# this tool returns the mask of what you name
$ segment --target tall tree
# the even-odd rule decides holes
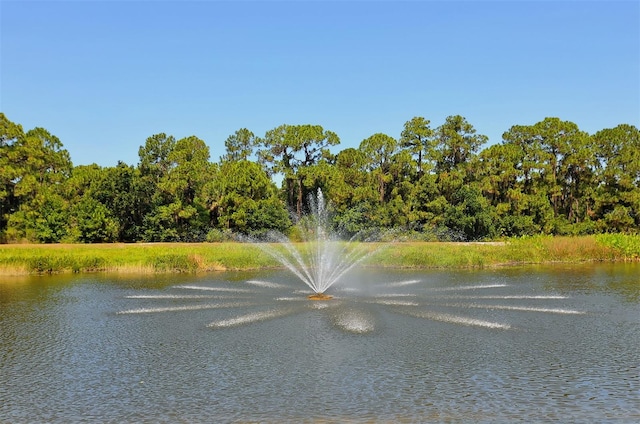
[[[480,153],[479,179],[478,186],[491,205],[495,210],[500,223],[500,230],[505,236],[532,235],[540,231],[540,227],[534,223],[532,218],[527,208],[532,204],[528,201],[533,195],[524,192],[522,183],[524,179],[522,171],[522,166],[524,158],[524,151],[520,146],[514,143],[504,143],[490,146]]]
[[[164,133],[159,133],[147,138],[144,145],[139,148],[138,153],[140,161],[139,166],[142,176],[149,177],[156,183],[164,176],[168,173],[173,164],[169,159],[169,155],[175,147],[176,141],[174,137],[170,135],[168,136]]]
[[[192,241],[204,239],[205,228],[208,223],[208,209],[203,192],[204,183],[212,176],[212,165],[209,161],[209,149],[203,141],[193,135],[176,141],[172,136],[157,134],[147,139],[145,145],[139,149],[141,181],[140,192],[146,195],[150,202],[143,220],[143,238],[148,241]],[[140,209],[146,209],[141,204]]]
[[[93,197],[107,208],[110,214],[117,222],[117,239],[126,242],[138,241],[141,237],[140,230],[142,226],[144,216],[148,211],[149,203],[145,197],[146,193],[142,190],[144,186],[140,175],[140,170],[121,161],[114,167],[102,168],[100,172],[101,177],[96,181],[97,183],[93,189]]]
[[[487,142],[488,136],[477,134],[475,128],[463,117],[459,115],[447,117],[444,124],[437,128],[435,132],[436,142],[435,154],[437,172],[449,172],[469,162],[473,156],[477,154],[481,146]]]
[[[212,166],[209,161],[209,149],[202,140],[194,136],[190,136],[177,141],[173,149],[167,154],[168,172],[158,183],[158,189],[163,193],[165,201],[157,205],[152,213],[155,215],[151,221],[154,225],[148,234],[154,239],[194,241],[204,238],[204,229],[208,223],[208,209],[203,191],[203,187],[212,174]]]
[[[561,232],[569,231],[569,225],[585,221],[592,212],[593,202],[594,170],[597,164],[589,136],[578,128],[576,124],[569,121],[563,121],[558,118],[545,118],[544,120],[530,126],[515,125],[502,136],[505,144],[513,144],[522,149],[523,156],[518,168],[522,171],[523,193],[529,196],[546,197],[553,210],[553,232]],[[539,199],[535,204],[542,204]],[[549,216],[546,213],[540,216]],[[545,227],[549,227],[541,223]]]
[[[589,135],[579,130],[575,123],[567,121],[562,121],[558,118],[545,118],[544,120],[534,125],[535,131],[541,140],[541,146],[546,155],[544,163],[546,167],[546,180],[556,216],[561,215],[572,221],[578,221],[582,218],[578,215],[579,199],[585,189],[591,186],[595,155],[589,149]]]
[[[483,193],[494,206],[510,202],[509,194],[510,190],[516,189],[521,178],[521,172],[519,168],[523,158],[523,152],[521,148],[512,142],[505,144],[498,144],[492,145],[480,152],[479,157],[480,160],[479,173],[480,186],[483,191]]]
[[[265,164],[271,174],[282,174],[288,207],[296,211],[299,218],[307,207],[306,203],[307,195],[303,182],[304,177],[299,172],[301,168],[309,167],[316,164],[322,159],[331,159],[332,155],[329,150],[329,146],[337,145],[340,141],[338,136],[334,132],[325,130],[319,125],[289,125],[285,124],[268,131],[263,140],[263,148],[258,151],[261,162]]]
[[[333,167],[335,174],[328,184],[328,194],[335,212],[334,219],[338,228],[345,234],[351,236],[375,224],[370,219],[378,199],[377,189],[371,184],[368,169],[368,158],[361,149],[348,148],[339,152],[336,157],[336,161]]]
[[[69,177],[72,165],[68,151],[64,149],[62,143],[58,138],[42,128],[35,128],[27,132],[19,144],[12,159],[17,166],[21,173],[16,183],[15,189],[17,196],[32,196],[44,185],[57,185]]]
[[[68,203],[68,232],[67,236],[70,241],[87,243],[116,241],[118,237],[118,224],[117,219],[113,217],[111,212],[102,202],[102,198],[116,194],[110,191],[105,192],[104,186],[108,168],[103,168],[95,164],[77,166],[73,168],[70,178],[64,184],[64,196]]]
[[[248,161],[261,141],[254,133],[245,128],[241,128],[227,138],[225,141],[226,154],[220,158],[220,162],[235,161]]]
[[[19,205],[18,199],[14,195],[15,182],[20,174],[20,172],[14,159],[16,150],[19,142],[24,136],[23,130],[21,126],[10,121],[4,114],[0,112],[0,242],[3,238],[2,234],[6,228],[9,215],[17,210]]]
[[[13,169],[13,194],[19,203],[18,210],[9,218],[8,227],[13,227],[11,233],[13,238],[25,238],[30,240],[50,242],[59,241],[56,237],[62,237],[63,233],[59,229],[61,220],[52,221],[53,214],[48,217],[44,215],[54,208],[63,211],[67,206],[60,195],[62,184],[69,176],[72,166],[69,154],[64,148],[60,140],[42,127],[30,130],[17,140],[9,151],[8,159]],[[57,228],[50,227],[46,228],[49,224]]]
[[[602,228],[607,231],[638,231],[640,227],[640,131],[637,127],[622,123],[614,128],[600,130],[592,136],[594,147],[598,161],[598,182],[595,211],[597,217],[603,221]]]
[[[430,125],[430,121],[422,117],[415,117],[405,123],[400,140],[400,146],[407,149],[417,159],[417,165],[418,179],[424,174],[423,164],[423,157],[433,157],[434,141],[434,132]]]
[[[264,170],[256,162],[241,161],[228,161],[222,164],[215,177],[208,186],[208,196],[210,200],[213,225],[219,228],[252,235],[258,235],[271,230],[284,231],[290,224],[288,214],[284,205],[278,197],[277,189]]]
[[[393,177],[390,172],[393,157],[398,151],[398,141],[392,137],[382,133],[376,133],[364,140],[360,144],[359,149],[368,160],[367,165],[368,170],[376,182],[379,202],[382,204],[388,199],[387,186]]]

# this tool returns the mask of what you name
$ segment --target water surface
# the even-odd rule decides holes
[[[336,298],[327,302],[307,301],[305,287],[287,272],[210,274],[199,276],[116,277],[106,275],[6,278],[0,284],[0,422],[22,423],[55,422],[371,422],[494,422],[498,421],[631,422],[640,421],[640,266],[636,264],[535,267],[480,271],[363,271],[352,273],[330,291]]]

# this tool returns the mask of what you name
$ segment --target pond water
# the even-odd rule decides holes
[[[640,422],[640,264],[606,264],[598,265],[531,267],[475,271],[396,271],[362,270],[352,273],[328,292],[335,298],[328,301],[307,301],[305,287],[288,272],[206,274],[202,276],[167,276],[141,277],[102,275],[7,278],[0,280],[0,423],[77,422],[474,422]]]

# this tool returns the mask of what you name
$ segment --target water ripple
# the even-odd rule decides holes
[[[260,280],[248,280],[244,283],[260,287],[269,288],[284,288],[289,287],[286,285],[272,282]]]
[[[271,309],[273,310],[262,311],[250,313],[227,319],[211,322],[206,326],[210,328],[224,328],[237,326],[282,317],[293,314],[297,310],[285,309]]]
[[[585,312],[571,309],[538,307],[521,306],[503,305],[492,305],[468,303],[454,303],[450,304],[445,304],[441,306],[461,308],[475,308],[491,310],[508,310],[512,311],[535,312],[546,313],[567,314],[580,315],[585,314]]]
[[[429,291],[434,291],[438,292],[443,291],[451,291],[468,290],[485,289],[502,288],[507,287],[507,284],[484,284],[482,285],[473,285],[461,286],[439,287],[429,288]]]
[[[116,312],[117,315],[132,314],[157,313],[164,312],[191,311],[209,309],[234,308],[252,306],[256,306],[256,304],[251,302],[232,302],[228,303],[207,304],[197,305],[192,305],[178,306],[164,307],[142,308],[128,310]]]
[[[511,325],[502,323],[494,322],[473,318],[443,313],[437,313],[429,311],[403,311],[403,313],[407,315],[431,320],[468,326],[475,326],[493,329],[502,329],[506,330],[511,328]]]
[[[238,288],[220,287],[196,286],[196,285],[179,285],[174,288],[183,289],[194,290],[213,291],[228,292],[249,293],[254,291],[247,289]]]

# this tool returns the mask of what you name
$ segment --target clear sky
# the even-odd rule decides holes
[[[138,163],[138,149],[150,135],[163,132],[180,138],[195,134],[210,146],[212,162],[224,154],[224,140],[243,126],[259,136],[282,124],[318,124],[338,134],[342,143],[332,151],[358,146],[362,140],[379,131],[398,138],[404,123],[416,115],[428,118],[435,129],[450,115],[462,115],[494,144],[500,142],[502,133],[515,124],[530,125],[550,116],[572,121],[589,134],[624,123],[640,126],[640,1],[280,1],[60,1],[0,0],[1,45],[0,110],[27,130],[39,125],[59,137],[76,165],[95,163],[104,166]]]

